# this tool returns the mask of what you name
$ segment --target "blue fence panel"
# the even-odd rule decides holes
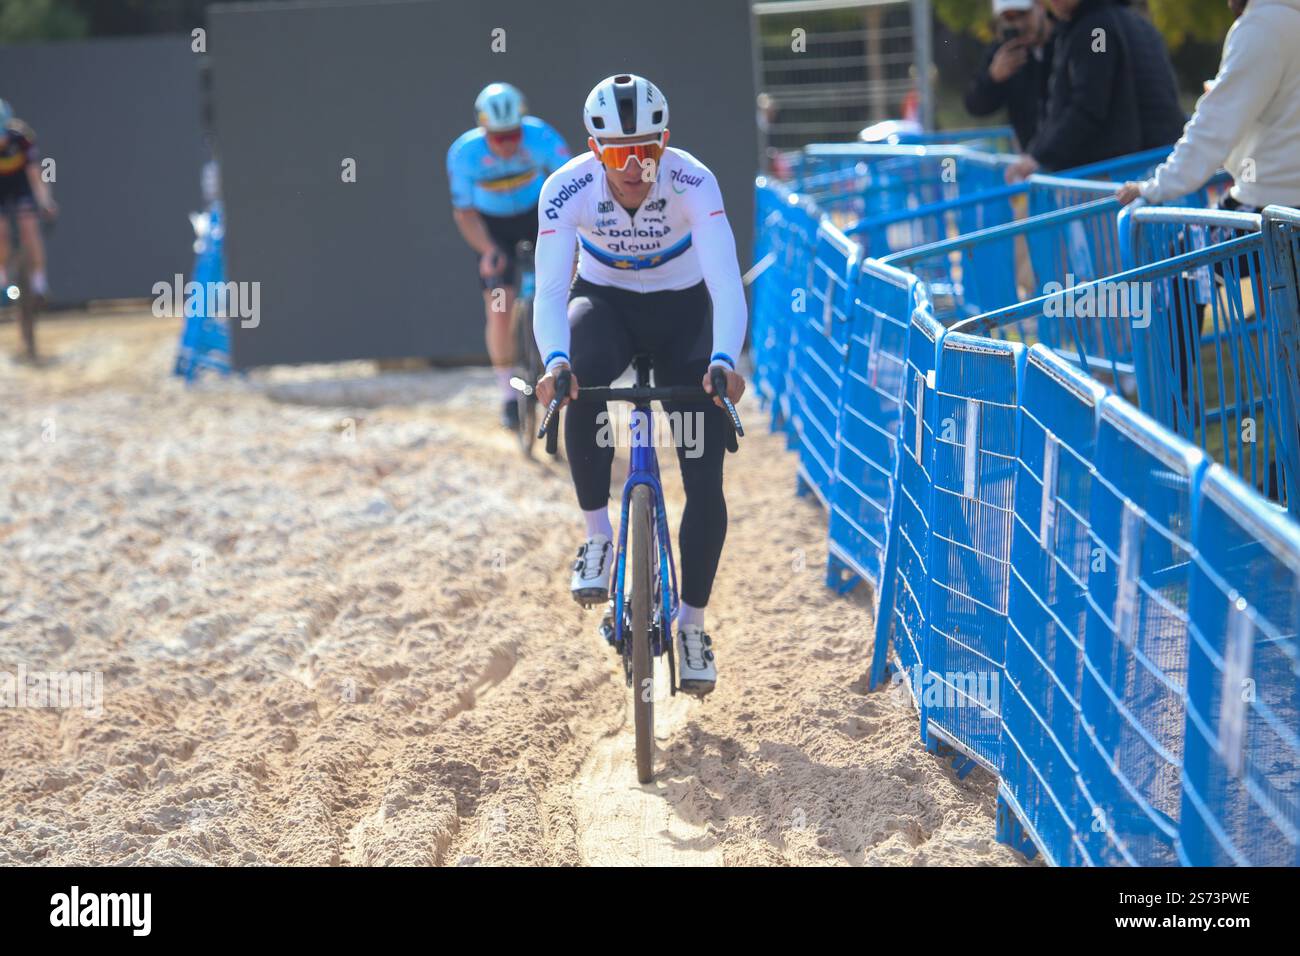
[[[1164,154],[1129,157],[1072,174],[970,191],[971,181],[1000,172],[1005,160],[951,148],[829,147],[805,171],[823,177],[820,206],[775,184],[760,182],[758,255],[765,271],[754,286],[756,386],[799,447],[801,484],[829,505],[831,566],[875,582],[878,600],[870,684],[880,683],[890,646],[919,712],[922,740],[949,743],[999,775],[999,837],[1031,853],[1026,837],[1055,864],[1300,863],[1300,527],[1169,430],[1175,428],[1281,501],[1300,502],[1292,485],[1300,392],[1300,212],[1273,207],[1260,218],[1199,210],[1141,210],[1116,221],[1112,183],[1145,175]],[[862,258],[860,242],[890,249],[919,236],[932,242],[880,260]],[[1248,421],[1264,428],[1262,450],[1237,432]],[[881,210],[841,232],[830,218]],[[1055,210],[1016,221],[1025,208]],[[1167,424],[1131,408],[1134,398]]]
[[[1089,509],[1099,413],[1106,389],[1039,343],[1029,351],[1021,400],[1019,455],[1011,560],[1005,681],[1002,690],[1003,734],[1000,772],[1005,789],[1047,860],[1057,865],[1079,865],[1086,860],[1076,828],[1079,817],[1078,766],[1086,593],[1092,560]]]
[[[1121,267],[1116,218],[1119,203],[1111,199],[1013,222],[888,256],[882,261],[915,274],[924,280],[937,317],[948,325],[1042,295],[1055,282],[1063,287],[1079,280],[1112,274]],[[1017,257],[1018,243],[1026,244],[1027,257]]]
[[[230,342],[227,316],[208,314],[208,290],[226,282],[223,250],[224,234],[222,204],[218,201],[211,204],[205,213],[190,215],[197,235],[194,246],[196,257],[191,282],[198,283],[205,293],[199,297],[195,314],[186,314],[173,373],[190,382],[205,369],[224,374],[229,374]]]
[[[1180,842],[1182,862],[1191,865],[1253,865],[1300,866],[1300,530],[1225,470],[1214,465],[1202,481],[1190,599],[1191,630]]]
[[[1272,296],[1270,300],[1277,340],[1276,345],[1279,373],[1280,403],[1283,415],[1280,425],[1285,435],[1294,435],[1300,446],[1300,209],[1270,206],[1263,211],[1264,231]],[[1287,497],[1292,515],[1300,519],[1300,467],[1287,477]]]
[[[1141,407],[1161,423],[1196,444],[1266,496],[1297,508],[1295,484],[1300,477],[1300,439],[1294,426],[1281,336],[1294,315],[1279,302],[1270,303],[1271,268],[1260,216],[1236,213],[1147,208],[1126,216],[1126,266],[1155,266],[1142,280],[1152,291],[1150,324],[1136,331],[1135,351]]]
[[[1103,403],[1090,508],[1095,563],[1089,577],[1083,692],[1084,741],[1080,744],[1080,776],[1085,814],[1079,826],[1091,859],[1101,864],[1164,865],[1175,864],[1188,650],[1188,590],[1190,585],[1192,504],[1206,462],[1202,454],[1118,398],[1110,397]]]
[[[770,406],[782,387],[789,346],[790,263],[791,247],[787,210],[790,193],[779,185],[760,177],[755,188],[756,216],[755,258],[760,273],[754,278],[751,318],[751,347],[754,366],[754,386],[761,399]]]
[[[873,687],[880,681],[891,640],[898,665],[924,719],[925,710],[918,692],[923,687],[926,639],[929,627],[930,519],[932,512],[932,473],[934,450],[934,376],[945,329],[923,307],[913,311],[907,339],[907,358],[903,388],[903,415],[891,526],[877,610],[871,683]]]
[[[857,279],[845,372],[829,530],[830,553],[876,587],[880,586],[887,547],[897,465],[897,444],[902,422],[902,406],[906,382],[907,346],[912,313],[923,301],[916,278],[868,259],[862,262]]]
[[[1013,221],[1016,217],[1016,202],[1025,192],[1024,185],[994,187],[930,203],[911,205],[904,209],[874,214],[845,226],[845,233],[863,245],[864,254],[878,258],[949,238]]]
[[[838,422],[852,306],[853,286],[856,277],[858,247],[825,221],[818,230],[805,311],[795,313],[794,336],[792,415],[799,448],[801,486],[814,492],[824,505],[829,507],[838,437]]]
[[[999,762],[1000,714],[998,695],[1005,658],[1012,519],[1016,478],[1016,414],[1025,353],[1023,345],[951,333],[944,338],[937,375],[935,401],[935,428],[930,554],[930,623],[925,658],[927,686],[935,689],[927,707],[928,731],[944,737],[995,772]]]
[[[794,186],[803,194],[816,200],[825,213],[841,228],[861,219],[898,213],[1002,186],[1007,158],[960,146],[896,146],[869,144],[807,146]]]
[[[770,405],[773,427],[782,429],[794,440],[790,401],[794,385],[793,368],[795,320],[803,314],[795,310],[807,307],[819,213],[815,206],[780,185],[768,181],[758,185],[758,205],[765,210],[761,222],[768,225],[770,236],[767,254],[773,257],[772,262],[756,280],[751,340],[754,354],[756,387],[760,396]]]

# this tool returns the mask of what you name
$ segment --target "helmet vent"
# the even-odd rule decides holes
[[[663,121],[663,110],[655,110],[652,114],[652,122],[657,125]]]
[[[605,124],[603,118],[596,116],[592,116],[591,119],[592,125],[599,129],[605,129]]]

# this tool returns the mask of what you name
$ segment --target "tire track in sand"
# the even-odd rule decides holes
[[[571,787],[577,822],[578,851],[583,864],[603,866],[651,865],[717,865],[723,860],[709,830],[678,813],[669,797],[669,782],[660,771],[653,782],[642,785],[636,780],[633,763],[635,736],[629,690],[622,722],[614,732],[595,742]],[[663,666],[656,666],[655,730],[657,751],[665,747],[687,724],[691,702],[685,695],[669,696]]]

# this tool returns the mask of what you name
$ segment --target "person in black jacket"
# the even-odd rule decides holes
[[[965,107],[972,116],[984,117],[1006,108],[1019,145],[1022,150],[1033,140],[1046,99],[1048,80],[1051,70],[1051,22],[1040,0],[992,0],[1000,38],[988,50],[982,70],[971,80],[965,94]]]
[[[1038,133],[1021,159],[1008,169],[1008,180],[1017,181],[1039,170],[1056,171],[1121,156],[1177,141],[1186,119],[1178,103],[1176,82],[1166,47],[1152,24],[1127,6],[1127,0],[1047,0],[1058,21],[1047,105]]]
[[[1180,103],[1176,75],[1164,40],[1156,26],[1147,17],[1132,9],[1124,9],[1121,14],[1124,24],[1126,45],[1134,70],[1134,81],[1137,94],[1140,132],[1140,149],[1145,150],[1174,145],[1180,138],[1188,118]],[[1117,0],[1121,6],[1130,6],[1130,0]]]

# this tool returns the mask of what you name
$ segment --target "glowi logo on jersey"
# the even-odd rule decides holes
[[[674,169],[671,174],[671,178],[674,183],[682,183],[683,189],[677,189],[674,186],[675,191],[682,192],[686,186],[690,186],[695,187],[701,185],[704,180],[703,175],[691,175],[686,173],[679,169]]]
[[[583,177],[574,179],[562,187],[555,197],[549,200],[546,215],[548,219],[557,220],[559,211],[568,200],[572,198],[586,185],[590,184],[594,178],[594,174],[589,172]]]

